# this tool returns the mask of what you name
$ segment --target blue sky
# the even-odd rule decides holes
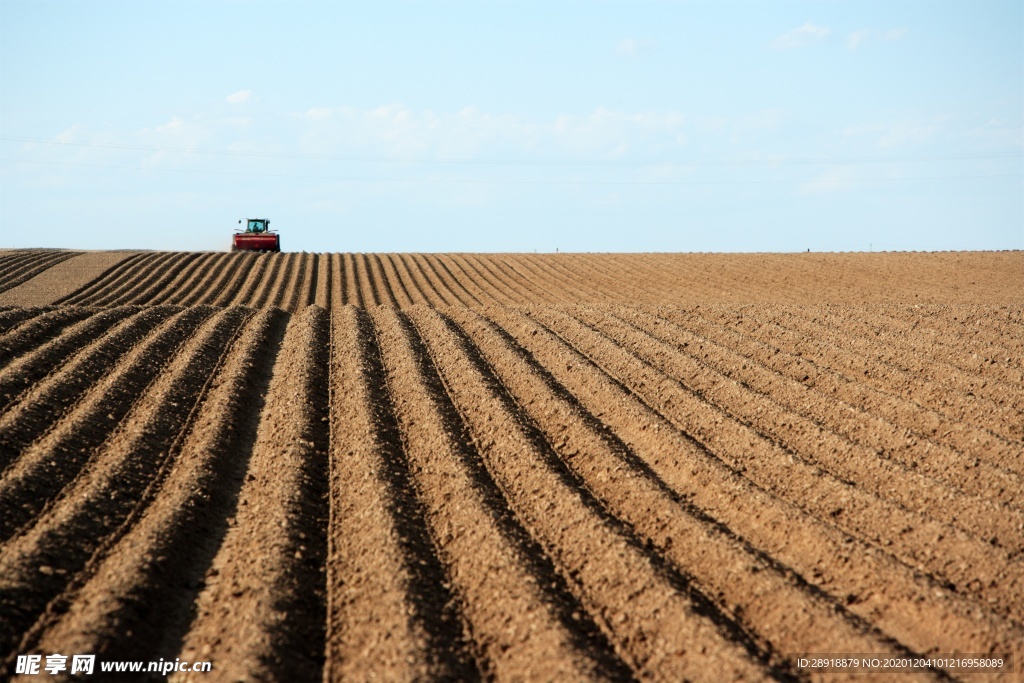
[[[0,0],[0,247],[225,249],[239,217],[269,216],[287,251],[850,251],[858,250],[1024,249],[1024,1],[815,2],[65,2]]]

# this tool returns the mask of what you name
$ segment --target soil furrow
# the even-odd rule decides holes
[[[312,289],[312,278],[315,274],[314,270],[316,265],[315,255],[302,253],[295,255],[297,262],[296,270],[291,283],[283,296],[280,307],[290,312],[298,312],[311,305],[310,296]]]
[[[828,306],[817,318],[831,328],[867,339],[882,342],[892,350],[898,350],[903,355],[912,355],[931,365],[940,367],[945,366],[1019,389],[1024,383],[1024,372],[1020,365],[1023,348],[1008,349],[1001,344],[1012,340],[1001,337],[991,339],[968,326],[966,322],[947,324],[940,328],[928,324],[927,310],[912,309],[895,314],[884,307],[871,307],[865,312],[857,311],[861,315],[852,316],[846,307]]]
[[[39,307],[13,307],[0,311],[0,333],[8,334],[22,324],[25,320],[30,320],[52,309]]]
[[[183,269],[187,266],[192,266],[198,259],[200,255],[176,252],[163,252],[159,260],[154,260],[144,272],[140,272],[137,278],[117,294],[100,298],[92,305],[101,306],[147,304],[152,293],[168,283]]]
[[[302,254],[292,253],[286,253],[278,255],[284,262],[273,283],[272,290],[265,303],[265,307],[277,307],[286,310],[290,310],[288,306],[296,291],[300,277],[300,272],[303,268]]]
[[[265,259],[268,264],[265,270],[261,273],[258,281],[250,296],[243,300],[240,305],[256,308],[270,307],[266,305],[271,296],[275,296],[275,290],[280,284],[280,274],[288,254],[276,253],[262,255],[261,260]]]
[[[235,341],[224,349],[222,366],[208,377],[202,391],[204,399],[192,409],[187,430],[180,432],[171,450],[177,454],[158,488],[152,485],[146,495],[152,502],[138,507],[71,582],[63,595],[53,602],[36,629],[39,650],[55,651],[71,648],[79,652],[104,652],[108,657],[129,660],[190,658],[203,659],[199,652],[181,652],[181,642],[194,616],[194,603],[228,527],[227,519],[236,513],[238,493],[244,479],[273,362],[285,333],[286,315],[270,308],[255,315]]]
[[[107,275],[97,278],[93,283],[62,299],[58,299],[54,304],[66,305],[71,304],[95,306],[105,305],[109,301],[119,297],[149,275],[151,271],[158,267],[169,258],[169,254],[157,252],[141,254],[136,257],[130,257],[110,271]]]
[[[431,276],[427,274],[417,254],[396,254],[397,258],[430,305],[449,306],[459,301],[451,292],[436,273]]]
[[[39,258],[32,259],[31,261],[0,276],[0,292],[11,289],[31,279],[49,268],[78,254],[77,252],[64,252],[45,255]]]
[[[23,532],[3,546],[0,562],[0,602],[8,616],[7,629],[0,633],[0,652],[7,652],[18,634],[27,631],[51,600],[64,590],[68,578],[76,575],[104,543],[140,505],[147,489],[174,454],[172,447],[178,434],[184,429],[206,383],[218,365],[225,348],[248,313],[240,309],[229,309],[208,320],[169,362],[166,372],[156,378],[80,473]],[[39,577],[41,565],[53,568],[44,581]]]
[[[465,273],[461,265],[455,261],[452,254],[433,254],[429,256],[434,263],[449,276],[451,285],[460,289],[476,304],[482,305],[483,300],[493,302],[493,298],[484,292],[476,282]]]
[[[819,428],[831,430],[866,450],[858,459],[876,457],[903,467],[902,474],[886,483],[892,492],[898,493],[891,483],[907,476],[913,479],[924,475],[938,480],[953,488],[1019,508],[1024,490],[1024,479],[1019,474],[949,448],[933,437],[940,430],[959,431],[965,427],[959,423],[951,424],[935,414],[922,414],[917,407],[890,397],[865,396],[874,390],[853,386],[831,373],[815,367],[808,361],[747,337],[728,328],[692,322],[685,326],[633,309],[616,312],[644,332],[749,389],[803,417],[762,429],[776,433],[779,440],[814,440]],[[662,312],[667,316],[679,318],[671,312]],[[831,460],[840,460],[841,456],[833,454]],[[1015,451],[1008,446],[1007,457]]]
[[[531,292],[533,301],[544,303],[566,303],[564,292],[546,286],[543,281],[531,267],[523,262],[517,255],[503,255],[496,258],[505,271],[510,273],[510,277],[522,282],[524,287]]]
[[[211,292],[219,291],[214,284],[221,285],[224,281],[224,276],[231,269],[227,254],[205,254],[199,266],[189,273],[182,271],[177,280],[152,299],[151,303],[173,302],[182,306],[194,306],[199,298]]]
[[[1020,549],[1024,541],[1017,542],[1018,528],[1024,528],[1024,513],[990,501],[993,481],[987,481],[968,496],[954,477],[934,478],[887,459],[844,438],[824,425],[806,419],[772,399],[784,395],[787,389],[796,394],[794,401],[818,404],[817,400],[808,401],[806,386],[777,377],[766,379],[767,391],[761,393],[717,370],[712,358],[703,358],[704,365],[694,357],[632,325],[629,311],[574,309],[573,314],[654,368],[714,405],[735,420],[750,427],[799,457],[882,498],[961,529],[987,541],[995,534],[1012,553]],[[738,369],[748,364],[749,358],[731,357],[721,365]],[[1024,487],[1004,479],[1016,495],[1008,498],[1019,499],[1024,493]],[[943,500],[942,506],[934,506],[937,500]]]
[[[968,324],[987,331],[997,339],[1002,339],[1007,336],[1013,337],[1017,339],[1016,345],[1020,347],[1023,343],[1019,341],[1019,332],[1024,331],[1024,309],[1019,305],[1013,305],[997,304],[985,308],[995,315],[978,316],[970,312],[969,307],[961,306],[942,305],[933,307],[937,317],[941,316],[954,321]],[[966,321],[962,316],[967,315]],[[898,310],[900,306],[893,306]]]
[[[165,303],[172,303],[180,305],[189,305],[184,302],[195,295],[209,291],[212,282],[220,273],[223,269],[223,254],[208,253],[202,255],[188,268],[181,271],[174,281],[156,290],[154,294],[148,298],[147,305],[155,305]]]
[[[237,275],[242,261],[233,257],[231,253],[226,254],[216,254],[208,274],[199,281],[189,285],[186,291],[179,293],[179,300],[182,305],[190,306],[195,305],[212,305],[212,302],[234,284],[239,286],[244,278]]]
[[[469,260],[469,255],[458,253],[448,255],[453,265],[457,266],[470,282],[483,293],[488,303],[496,303],[504,305],[513,305],[517,302],[500,287],[495,285],[489,277],[480,271],[473,262]]]
[[[101,291],[112,283],[117,282],[122,274],[128,272],[135,264],[148,258],[151,254],[133,254],[106,269],[93,279],[69,294],[54,300],[52,305],[76,305],[82,303],[82,300],[96,292]]]
[[[879,312],[875,306],[867,307],[852,317],[844,307],[827,306],[814,309],[811,322],[833,335],[840,333],[869,348],[886,350],[878,358],[904,370],[932,378],[950,376],[960,385],[967,383],[977,387],[974,392],[988,397],[1001,404],[1006,402],[1000,399],[1008,392],[1012,395],[1021,394],[1024,373],[1011,365],[1016,359],[1008,359],[1006,350],[988,348],[963,325],[951,325],[940,332],[933,329],[930,336],[918,329],[921,322],[920,314],[908,316],[903,325]],[[806,321],[807,313],[800,317]]]
[[[356,277],[360,294],[360,299],[365,307],[381,305],[383,303],[383,299],[378,290],[378,284],[370,271],[369,258],[367,254],[354,254],[354,262]]]
[[[377,300],[379,304],[394,307],[400,307],[394,288],[394,284],[388,276],[382,265],[380,257],[376,254],[365,254],[364,261],[368,268],[369,275],[377,293]]]
[[[843,353],[828,353],[829,349],[822,349],[819,340],[837,334],[822,330],[820,325],[797,316],[786,309],[779,311],[773,323],[818,346],[817,357],[825,359],[858,374],[858,379],[876,388],[908,398],[950,417],[988,430],[1004,438],[1024,443],[1024,422],[1019,418],[1024,412],[1024,397],[1017,398],[1014,393],[1004,394],[993,393],[984,381],[953,369],[927,368],[924,363],[914,359],[916,367],[910,367],[910,362],[893,356],[884,344],[844,336]]]
[[[196,258],[199,254],[185,254],[178,252],[160,252],[155,259],[149,263],[146,269],[138,271],[130,281],[124,283],[124,287],[115,294],[102,297],[95,301],[95,306],[131,305],[137,303],[146,303],[144,298],[139,295],[150,289],[155,282],[165,281],[166,276],[171,273],[175,273]]]
[[[830,345],[810,341],[763,319],[764,315],[748,311],[746,315],[756,322],[744,326],[743,334],[756,341],[788,354],[796,370],[803,370],[809,381],[822,382],[843,391],[849,402],[872,414],[899,418],[901,422],[917,425],[916,429],[904,435],[904,439],[925,438],[949,445],[964,455],[985,460],[1020,475],[1024,473],[1024,464],[1020,463],[1019,449],[1015,444],[981,426],[963,422],[960,418],[916,400],[915,391],[897,391],[866,380],[873,366]],[[685,327],[693,327],[694,316],[678,310],[658,312],[662,316]],[[696,318],[709,317],[720,319],[724,311],[703,310]],[[946,403],[956,397],[946,391]]]
[[[327,516],[328,438],[327,418],[328,322],[326,313],[316,306],[292,316],[274,366],[246,477],[239,493],[238,511],[213,561],[206,585],[198,599],[196,617],[183,640],[182,651],[217,663],[217,676],[223,680],[321,681],[325,641],[325,564]]]
[[[304,295],[300,297],[299,309],[311,306],[317,306],[330,313],[331,309],[330,297],[331,289],[331,281],[330,254],[322,253],[308,255],[311,260],[304,282]]]
[[[315,258],[311,255],[303,253],[299,254],[292,254],[295,262],[295,267],[287,286],[281,288],[280,299],[278,307],[290,312],[297,312],[305,309],[309,304],[308,298],[311,287],[310,279],[315,262]]]
[[[669,488],[634,452],[590,413],[520,346],[504,332],[471,311],[450,311],[472,339],[523,412],[543,431],[545,439],[574,473],[619,517],[693,580],[704,595],[714,596],[724,612],[768,647],[773,665],[789,668],[794,664],[783,660],[787,653],[816,652],[888,652],[899,655],[907,652],[845,609],[846,604],[809,585],[791,569],[759,550]],[[702,539],[698,545],[684,539]]]
[[[1024,629],[995,615],[987,606],[952,591],[948,586],[897,561],[891,557],[767,493],[673,427],[637,397],[543,327],[510,309],[493,307],[485,315],[501,327],[591,413],[603,421],[653,472],[677,493],[783,564],[791,567],[808,582],[916,652],[987,652],[1012,651]]]
[[[398,307],[403,308],[410,306],[416,303],[409,291],[409,286],[415,287],[415,283],[410,280],[407,287],[406,278],[402,277],[395,264],[393,254],[383,254],[375,256],[383,273],[385,281],[389,283],[389,287]],[[418,297],[421,301],[426,302],[420,291]]]
[[[112,371],[90,387],[81,400],[63,419],[43,422],[40,436],[24,449],[23,454],[0,476],[0,541],[5,541],[43,510],[66,484],[74,479],[86,463],[97,455],[97,450],[133,407],[141,394],[157,377],[163,364],[192,333],[194,329],[213,313],[212,309],[186,309],[161,325],[123,357],[118,357]],[[25,415],[12,412],[6,416],[16,420]],[[15,439],[25,439],[25,430],[16,435]]]
[[[522,258],[522,255],[507,255],[500,260],[505,267],[526,284],[531,291],[536,293],[533,297],[533,301],[539,303],[560,305],[570,303],[570,297],[562,288],[552,288],[543,275],[530,263]]]
[[[317,291],[315,304],[329,311],[344,304],[341,287],[340,254],[325,253],[320,255],[320,262],[317,281]]]
[[[131,354],[133,346],[139,343],[155,328],[176,312],[166,307],[141,310],[108,331],[102,326],[83,326],[88,333],[102,335],[92,340],[62,368],[37,384],[32,385],[26,393],[0,417],[0,471],[4,471],[32,442],[59,424],[65,414],[72,410],[81,397],[118,364],[123,356]],[[40,349],[42,363],[48,362],[55,347],[62,356],[73,351],[57,341]],[[6,385],[11,386],[20,380],[12,367],[2,375]],[[101,321],[110,321],[107,316],[96,318]]]
[[[27,267],[31,267],[32,264],[39,261],[41,257],[35,253],[17,253],[15,254],[6,254],[0,257],[0,288],[9,279],[16,277],[17,274]]]
[[[458,303],[462,305],[470,305],[469,299],[478,304],[482,303],[477,296],[469,292],[463,284],[452,273],[448,267],[447,263],[438,255],[418,255],[427,265],[436,278],[436,280],[444,285]],[[465,296],[460,296],[455,289],[461,289]]]
[[[899,560],[927,572],[984,602],[993,597],[1000,615],[1024,612],[1024,577],[1015,569],[1009,550],[882,499],[846,479],[838,477],[782,447],[713,404],[706,396],[678,383],[600,333],[562,312],[537,308],[530,313],[641,398],[682,431],[692,435],[710,451],[764,489],[822,519],[828,519],[839,528],[894,555]]]
[[[930,306],[896,307],[889,305],[875,305],[867,309],[870,315],[861,317],[851,316],[846,307],[826,306],[821,320],[832,326],[838,326],[866,339],[885,339],[886,343],[910,353],[925,355],[968,372],[981,374],[1009,370],[1011,379],[1017,384],[1021,383],[1021,359],[1017,358],[1024,347],[1021,342],[1005,332],[1000,333],[972,324],[971,320],[998,322],[1002,306],[952,306],[958,313],[947,318],[937,317],[935,308]],[[967,361],[970,355],[964,353],[968,348],[973,352],[984,352],[986,362],[989,353],[993,354],[994,363],[979,364]],[[1004,360],[1006,352],[1015,356],[1008,361]]]
[[[131,306],[107,310],[77,309],[90,311],[94,314],[80,322],[65,329],[61,336],[40,345],[31,351],[17,358],[0,370],[0,416],[21,399],[23,393],[42,382],[47,375],[57,372],[68,358],[81,351],[110,328],[128,316],[140,310]]]
[[[433,309],[417,309],[413,313],[454,405],[466,422],[484,464],[516,515],[549,554],[575,594],[640,678],[650,680],[725,679],[738,680],[772,677],[777,673],[764,667],[766,656],[731,619],[719,611],[682,577],[651,555],[630,529],[610,516],[560,461],[537,430],[517,409],[484,365],[438,318]]]
[[[35,311],[35,315],[12,331],[0,336],[0,370],[22,354],[44,344],[65,333],[68,328],[93,314],[94,310],[73,307],[40,311]]]
[[[182,289],[183,285],[197,270],[202,268],[213,254],[187,254],[175,253],[168,266],[163,272],[158,273],[159,277],[148,280],[143,287],[131,294],[131,300],[123,300],[112,303],[124,304],[155,305],[157,298],[164,294],[175,295]]]
[[[425,281],[420,273],[412,269],[407,262],[404,254],[395,253],[386,255],[399,277],[407,286],[407,290],[413,304],[423,304],[432,306],[444,305],[443,300],[439,300],[436,289],[432,288],[430,283]]]
[[[23,264],[29,262],[38,257],[37,253],[33,250],[19,250],[15,251],[6,251],[0,255],[0,273],[5,273],[14,268],[20,267]]]
[[[510,511],[468,440],[418,337],[407,321],[395,309],[379,308],[373,310],[374,322],[402,440],[419,495],[423,501],[432,537],[447,566],[471,638],[478,651],[478,663],[484,676],[510,680],[583,680],[608,677],[608,658],[587,636],[596,631],[576,604],[579,623],[571,619],[574,599]]]
[[[342,254],[336,253],[329,254],[330,260],[331,277],[330,282],[330,293],[329,300],[333,306],[332,310],[352,303],[347,298],[347,293],[345,277],[345,267]]]
[[[344,303],[365,307],[365,303],[358,282],[358,277],[355,270],[355,255],[351,253],[344,253],[345,292]]]
[[[549,283],[552,289],[564,292],[568,301],[599,301],[608,298],[599,294],[595,295],[594,291],[587,292],[582,288],[584,283],[580,282],[578,276],[574,278],[572,274],[567,275],[561,263],[568,256],[560,254],[558,258],[546,259],[534,256],[531,260]]]
[[[270,263],[270,255],[251,253],[232,253],[230,257],[241,262],[240,275],[228,287],[225,291],[217,295],[212,305],[223,306],[248,306],[257,287],[261,283]]]
[[[325,271],[321,277],[321,264],[325,261],[320,254],[305,254],[306,267],[301,288],[297,300],[293,302],[290,310],[295,312],[312,305],[317,305],[320,291],[327,292],[326,281],[329,274]],[[329,311],[328,304],[325,300],[320,307]],[[322,287],[319,282],[322,278],[326,284]]]
[[[335,312],[332,325],[331,388],[330,516],[327,565],[328,603],[327,658],[324,681],[340,681],[374,676],[384,680],[473,679],[479,676],[464,634],[450,580],[431,540],[422,501],[414,488],[377,345],[375,331],[364,309],[347,306]]]
[[[890,319],[901,320],[908,311],[915,311],[928,316],[928,329],[934,329],[940,335],[950,327],[957,326],[965,330],[971,330],[970,335],[986,344],[1004,345],[1018,357],[1018,367],[1022,366],[1020,358],[1024,353],[1024,322],[1021,318],[1022,308],[1004,305],[974,306],[950,305],[917,307],[913,308],[896,305],[882,308]]]
[[[515,301],[536,301],[536,294],[524,286],[523,282],[519,278],[509,275],[501,266],[496,257],[483,257],[475,255],[465,255],[466,259],[471,261],[478,271],[483,273],[505,294]]]

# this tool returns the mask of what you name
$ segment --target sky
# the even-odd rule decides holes
[[[270,217],[286,251],[327,252],[748,252],[1024,249],[1024,1],[940,0],[759,1],[336,2],[0,0],[0,248],[225,250],[239,218]]]

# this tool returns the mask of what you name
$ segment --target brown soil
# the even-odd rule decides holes
[[[17,262],[21,252],[0,252],[0,306],[42,306],[53,303],[91,282],[110,274],[119,263],[131,257],[131,252],[72,252],[41,250],[28,250],[31,255],[21,263]]]
[[[1017,671],[990,675],[950,669],[901,675],[899,679],[1024,680],[1024,281],[1023,253],[602,255],[468,254],[243,254],[21,250],[0,252],[0,679],[11,675],[18,654],[97,653],[101,660],[209,660],[213,674],[173,674],[171,680],[863,680],[863,674],[810,674],[795,663],[797,654],[1015,654]]]

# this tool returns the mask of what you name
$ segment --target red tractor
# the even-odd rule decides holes
[[[279,235],[269,229],[270,219],[258,219],[250,218],[246,220],[247,228],[243,231],[236,231],[233,236],[232,251],[280,252],[280,242]],[[243,220],[239,220],[240,225]]]

